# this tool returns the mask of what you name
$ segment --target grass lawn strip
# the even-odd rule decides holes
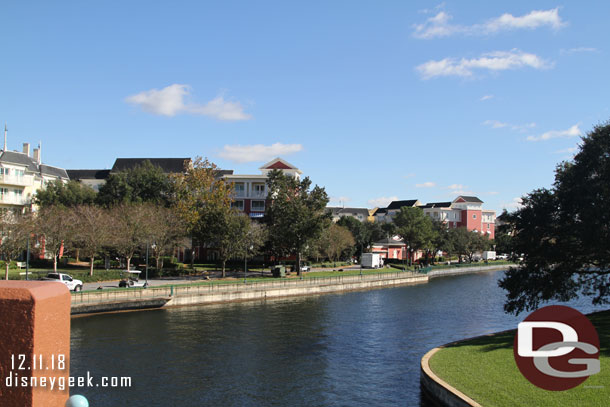
[[[600,352],[601,372],[590,377],[586,382],[575,388],[561,392],[546,391],[533,385],[522,376],[514,362],[513,353],[513,343],[515,331],[510,331],[464,341],[441,349],[430,360],[430,369],[443,380],[486,407],[497,406],[594,406],[606,407],[610,405],[610,310],[588,315],[596,328],[600,339]]]

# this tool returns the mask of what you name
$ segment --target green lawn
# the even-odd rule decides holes
[[[601,347],[600,356],[601,372],[592,376],[578,387],[562,392],[545,391],[529,383],[520,373],[513,359],[513,347],[514,331],[461,342],[438,351],[430,360],[430,367],[435,374],[485,407],[498,406],[610,406],[610,310],[588,315],[598,331]]]

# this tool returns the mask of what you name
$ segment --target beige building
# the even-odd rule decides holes
[[[35,148],[30,156],[30,143],[24,143],[22,151],[8,151],[6,147],[6,133],[4,150],[0,151],[0,211],[7,211],[22,212],[26,209],[36,210],[32,206],[32,199],[36,192],[45,187],[47,183],[56,180],[68,181],[68,175],[64,169],[43,164],[41,160],[41,148]]]

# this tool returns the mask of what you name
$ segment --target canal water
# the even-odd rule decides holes
[[[420,359],[430,348],[459,339],[514,328],[526,315],[517,317],[503,313],[504,292],[496,285],[502,271],[435,279],[421,285],[259,302],[187,307],[152,311],[108,314],[73,319],[71,331],[71,376],[92,376],[93,387],[73,387],[70,393],[86,395],[92,407],[207,406],[413,406],[426,405],[420,400],[419,369]],[[102,387],[102,377],[131,377],[131,388]],[[595,309],[584,299],[570,304],[584,313]]]

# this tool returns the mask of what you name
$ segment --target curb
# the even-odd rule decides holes
[[[423,391],[436,402],[443,406],[450,407],[464,407],[469,406],[478,407],[482,407],[481,405],[441,379],[432,371],[429,365],[430,358],[443,347],[438,347],[432,349],[424,355],[421,361],[421,372],[420,381]]]

